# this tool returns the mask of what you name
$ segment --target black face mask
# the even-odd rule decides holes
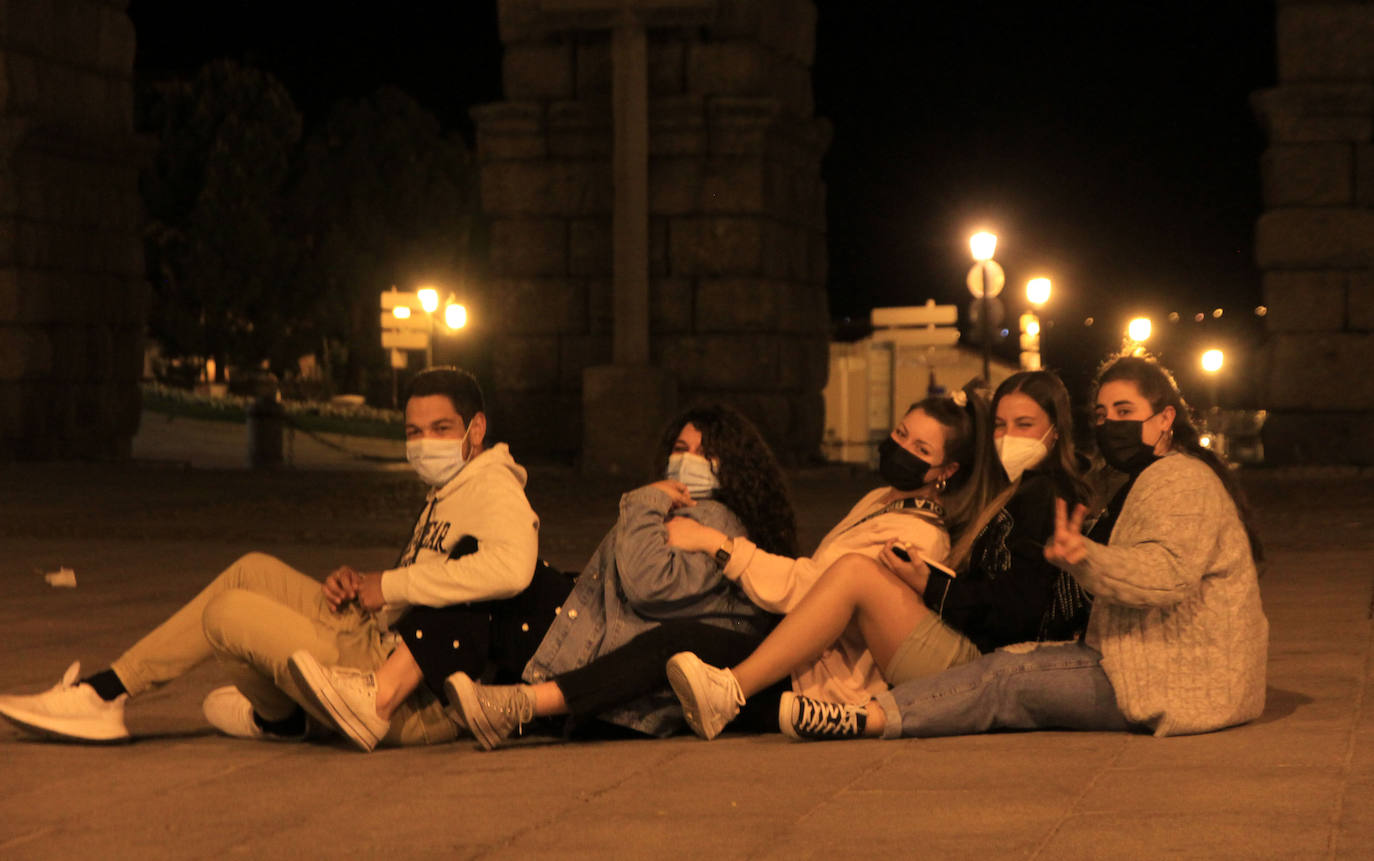
[[[1095,427],[1095,436],[1098,449],[1106,463],[1118,470],[1131,474],[1138,473],[1157,459],[1152,446],[1143,443],[1143,420],[1106,420]]]
[[[925,476],[933,466],[901,446],[889,436],[883,440],[878,449],[879,457],[878,471],[882,479],[896,489],[905,492],[913,491],[923,486],[926,482]]]

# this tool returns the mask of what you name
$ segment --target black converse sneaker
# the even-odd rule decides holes
[[[862,738],[867,721],[867,708],[845,704],[828,702],[788,692],[782,695],[779,710],[779,726],[782,733],[795,740],[840,740]]]

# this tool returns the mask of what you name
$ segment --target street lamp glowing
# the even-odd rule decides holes
[[[1128,325],[1127,332],[1129,338],[1134,342],[1141,343],[1145,341],[1150,337],[1152,330],[1152,325],[1150,319],[1143,317],[1131,319]]]
[[[1035,320],[1029,320],[1025,325],[1025,334],[1032,336],[1038,336],[1041,332],[1041,328],[1039,322]]]
[[[394,317],[401,320],[408,319],[411,315],[411,308],[403,305],[398,305],[392,308],[392,313]]]
[[[1222,351],[1218,349],[1211,349],[1204,352],[1201,357],[1201,366],[1203,370],[1209,373],[1216,373],[1222,368],[1224,360],[1224,356]]]
[[[1051,292],[1051,283],[1048,278],[1039,277],[1030,280],[1027,285],[1027,298],[1031,305],[1038,308],[1044,304],[1049,300]]]
[[[438,308],[439,302],[438,291],[430,286],[417,290],[417,296],[423,309],[427,313],[432,313]]]
[[[450,304],[445,307],[444,315],[445,323],[452,330],[462,329],[467,324],[467,312],[465,307],[460,304]]]
[[[970,237],[970,246],[973,258],[977,261],[987,261],[993,258],[997,240],[995,235],[985,232],[980,232]]]

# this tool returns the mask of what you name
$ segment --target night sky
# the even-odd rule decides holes
[[[1013,313],[1020,311],[1025,280],[1043,274],[1055,283],[1044,340],[1047,362],[1075,372],[1115,344],[1129,314],[1154,314],[1166,360],[1178,367],[1202,339],[1252,345],[1260,333],[1252,309],[1260,302],[1252,236],[1259,210],[1259,160],[1265,141],[1248,101],[1252,92],[1275,85],[1273,3],[1238,0],[1089,3],[991,0],[942,3],[820,1],[814,79],[817,113],[833,123],[834,140],[822,168],[828,190],[831,311],[838,321],[883,305],[917,304],[929,297],[966,306],[967,236],[979,227],[997,232]],[[446,125],[472,139],[468,107],[501,98],[495,2],[363,6],[179,0],[133,0],[128,8],[140,41],[135,70],[148,76],[189,72],[211,58],[232,57],[269,70],[283,81],[309,122],[322,118],[332,103],[391,83],[407,91]],[[1177,310],[1185,321],[1171,326],[1162,317]],[[1220,322],[1209,316],[1219,306],[1227,313]]]

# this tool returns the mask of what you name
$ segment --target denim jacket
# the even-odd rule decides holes
[[[523,673],[526,682],[540,682],[585,665],[666,620],[691,618],[737,631],[763,634],[774,618],[756,606],[723,575],[711,554],[680,551],[668,546],[665,522],[670,510],[670,497],[656,489],[644,486],[621,497],[619,519],[599,545]],[[599,717],[605,720],[652,735],[668,735],[682,724],[681,711],[665,683],[664,690],[629,703]],[[673,514],[689,517],[733,537],[744,535],[743,525],[727,507],[713,500],[702,500]]]

